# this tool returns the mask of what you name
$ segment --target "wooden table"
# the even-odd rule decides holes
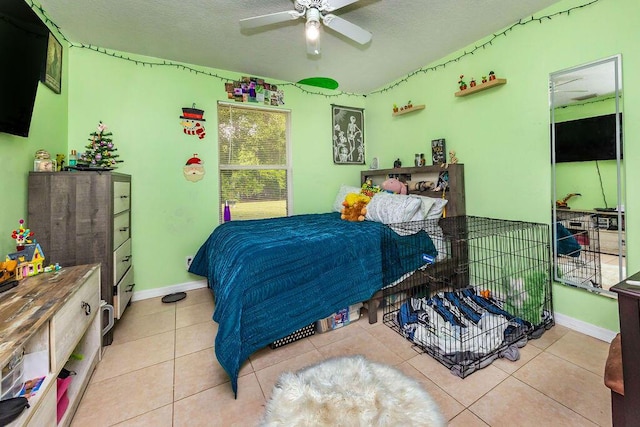
[[[630,421],[622,425],[632,425],[640,420],[640,286],[627,284],[625,279],[610,289],[618,294],[618,300],[622,353],[624,388],[624,420]],[[640,272],[629,277],[628,280],[640,281]],[[614,425],[618,425],[615,421],[616,417],[614,413]]]

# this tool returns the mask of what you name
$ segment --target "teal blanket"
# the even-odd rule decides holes
[[[339,213],[327,213],[248,221],[231,221],[218,226],[200,248],[191,265],[189,272],[207,277],[216,302],[213,318],[219,325],[215,342],[215,352],[218,360],[230,377],[233,390],[237,397],[237,378],[241,366],[253,352],[317,320],[328,316],[340,309],[368,299],[382,287],[425,264],[425,253],[435,258],[437,254],[432,241],[424,231],[408,236],[398,236],[383,224],[371,221],[351,222],[341,220]]]

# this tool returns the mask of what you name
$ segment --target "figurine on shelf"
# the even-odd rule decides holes
[[[489,74],[489,81],[492,81],[496,79],[496,77],[494,71],[490,71]]]
[[[472,88],[476,86],[476,82],[474,78],[472,77],[470,81],[469,86]]]
[[[482,80],[480,81],[484,84],[485,83],[487,83],[487,76],[482,76]]]
[[[459,79],[458,83],[460,90],[465,90],[467,88],[467,84],[465,83],[463,79],[464,75],[461,74],[460,77],[460,81]]]
[[[393,166],[395,168],[399,168],[403,165],[402,164],[399,158],[394,161]]]
[[[441,164],[441,167],[446,168],[444,169],[448,168],[449,165],[458,163],[458,158],[456,157],[456,153],[454,150],[450,150],[449,153],[449,161],[450,162]]]

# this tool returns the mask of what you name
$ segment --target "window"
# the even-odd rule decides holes
[[[233,220],[257,219],[287,216],[290,211],[291,176],[290,167],[289,130],[290,112],[285,110],[240,106],[234,104],[218,103],[218,134],[220,190],[220,217],[222,221],[225,202],[229,203]]]

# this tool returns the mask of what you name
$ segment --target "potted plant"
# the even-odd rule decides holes
[[[394,103],[393,106],[393,112],[396,113],[399,111],[397,104]]]
[[[467,84],[466,83],[463,79],[464,75],[460,75],[460,81],[459,79],[458,83],[460,90],[465,90],[467,88]]]

